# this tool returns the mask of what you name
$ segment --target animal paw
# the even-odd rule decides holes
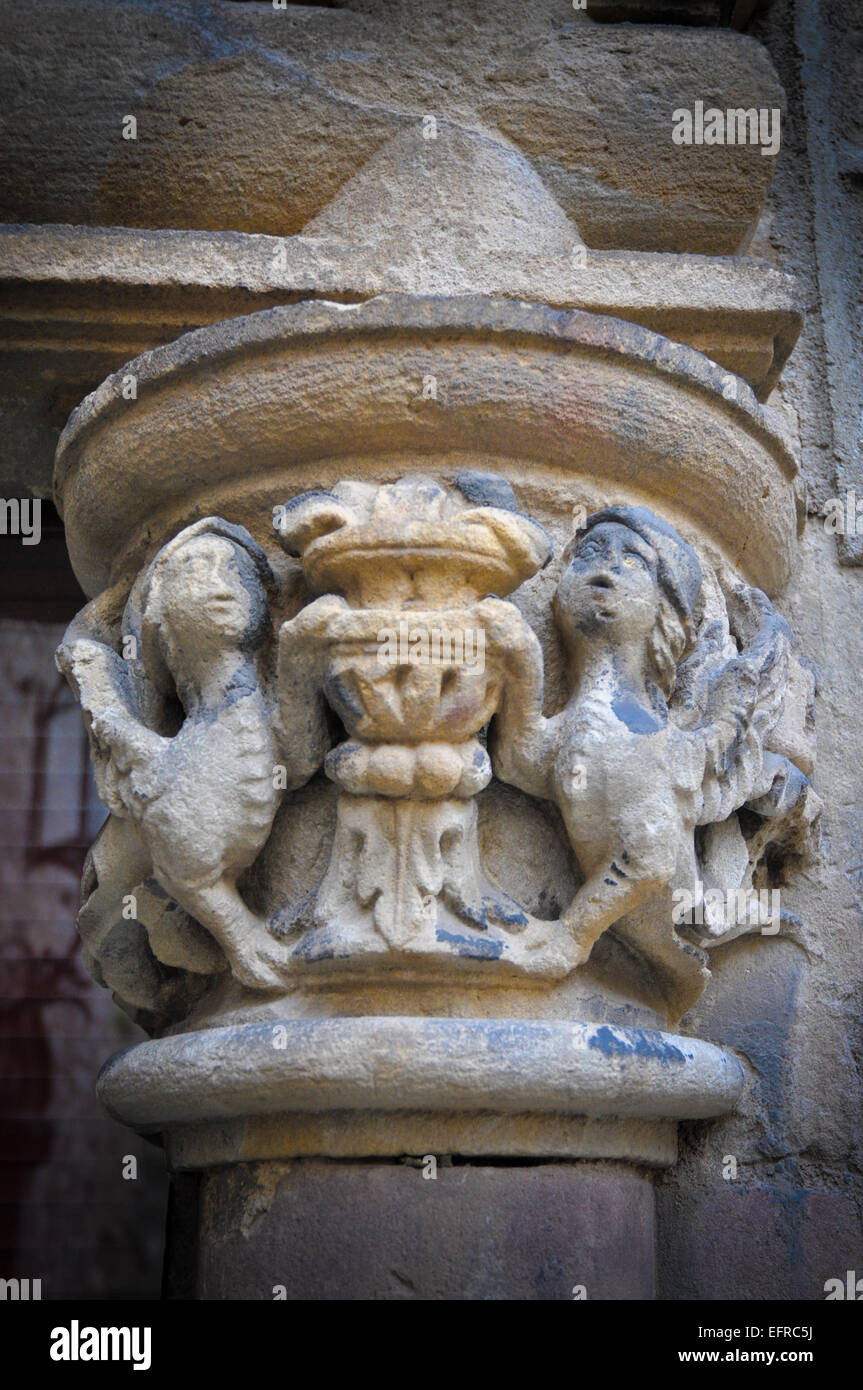
[[[594,942],[580,939],[566,919],[553,921],[531,921],[529,928],[514,940],[514,948],[533,974],[558,979],[564,977],[587,960]]]
[[[232,973],[239,982],[252,990],[266,992],[284,991],[289,961],[286,953],[278,950],[275,944],[264,943],[253,947],[244,947],[242,951],[232,951],[230,961]]]

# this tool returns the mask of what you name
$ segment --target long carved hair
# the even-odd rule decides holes
[[[694,634],[688,633],[675,607],[663,593],[660,603],[658,618],[648,639],[648,651],[656,682],[666,700],[670,699],[675,685],[677,665],[692,651],[694,644]]]
[[[593,527],[605,523],[624,525],[636,533],[652,550],[656,567],[656,580],[660,593],[659,613],[654,627],[647,640],[647,651],[655,682],[665,699],[669,699],[674,689],[677,667],[694,649],[696,638],[694,612],[701,587],[701,568],[696,554],[671,525],[645,508],[620,506],[603,509],[590,515],[585,524],[567,543],[562,556],[565,572],[578,545]]]

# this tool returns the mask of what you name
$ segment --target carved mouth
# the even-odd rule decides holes
[[[237,614],[237,602],[235,596],[219,596],[208,599],[204,606],[204,610],[213,621],[235,621]]]

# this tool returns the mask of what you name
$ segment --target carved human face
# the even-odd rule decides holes
[[[191,539],[167,560],[162,576],[161,618],[173,645],[181,651],[189,651],[203,645],[219,647],[251,645],[260,628],[264,599],[259,579],[252,560],[244,550],[224,536],[202,535]]]
[[[618,643],[649,637],[660,612],[661,595],[657,579],[656,557],[651,547],[629,527],[616,522],[606,522],[592,528],[577,542],[571,561],[560,582],[555,607],[564,636],[571,639],[605,637]]]

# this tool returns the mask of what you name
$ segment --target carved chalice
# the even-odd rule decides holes
[[[518,929],[527,919],[481,872],[474,796],[491,780],[491,763],[477,736],[495,712],[504,675],[503,654],[488,637],[488,594],[496,604],[548,561],[552,547],[543,529],[517,511],[510,487],[494,474],[460,474],[452,491],[424,477],[408,477],[385,487],[343,482],[330,492],[304,494],[277,510],[276,525],[283,548],[301,557],[307,585],[320,596],[281,629],[279,658],[287,671],[309,662],[319,668],[322,692],[343,723],[349,737],[329,753],[324,770],[340,789],[337,826],[330,866],[316,895],[312,930],[297,945],[298,958],[310,961],[397,952],[493,958],[505,948],[492,926]]]

